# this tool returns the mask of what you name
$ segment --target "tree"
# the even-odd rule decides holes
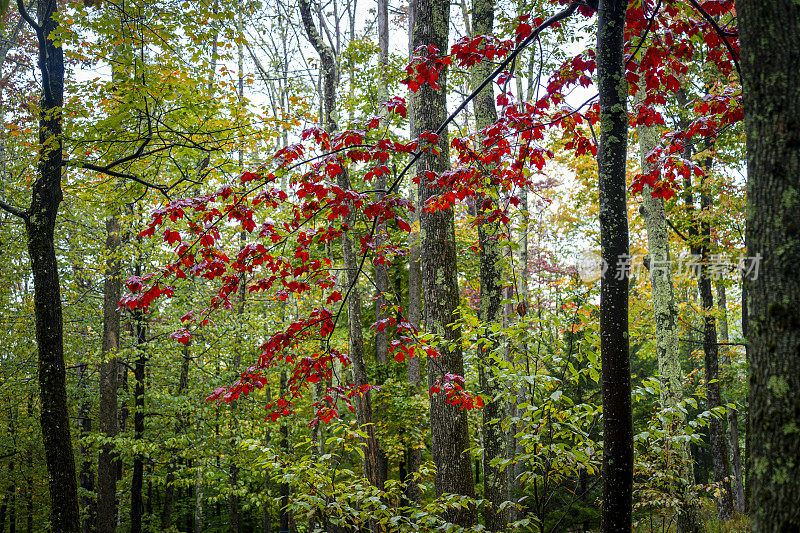
[[[34,31],[38,42],[39,70],[42,81],[42,95],[39,112],[39,152],[38,175],[33,185],[29,209],[24,211],[0,201],[0,208],[23,219],[26,230],[29,255],[34,278],[36,339],[38,351],[38,372],[41,406],[40,422],[45,446],[51,502],[51,526],[56,530],[68,533],[79,531],[78,500],[73,448],[71,440],[65,381],[64,345],[61,295],[58,266],[54,242],[56,219],[62,198],[61,182],[63,150],[62,145],[62,113],[64,90],[64,63],[63,50],[55,44],[52,36],[57,30],[58,1],[50,0],[37,3],[37,22],[31,18],[21,0],[17,0],[17,7],[22,17]]]
[[[623,41],[627,0],[602,0],[599,4],[597,38],[597,62],[600,105],[601,137],[597,156],[601,238],[601,257],[607,271],[601,277],[600,329],[602,368],[602,394],[604,438],[602,531],[607,532],[629,531],[631,527],[633,464],[633,438],[628,333],[628,279],[626,271],[618,275],[617,267],[629,254],[625,168],[626,164],[628,120],[626,102],[628,93],[623,53]]]
[[[762,259],[758,274],[748,279],[749,402],[750,466],[748,484],[751,496],[752,532],[800,531],[800,509],[796,504],[800,481],[796,473],[800,460],[800,397],[796,394],[800,387],[800,225],[800,72],[790,66],[800,60],[800,4],[787,0],[764,2],[741,0],[736,2],[739,20],[748,178],[748,222],[746,235],[748,255]]]
[[[647,229],[649,263],[652,288],[654,324],[656,335],[656,353],[659,371],[662,380],[661,407],[674,413],[676,426],[683,427],[685,420],[680,405],[684,398],[684,394],[679,347],[678,311],[675,299],[672,277],[668,222],[663,198],[653,195],[653,188],[646,184],[642,193],[642,209]],[[677,470],[680,486],[676,487],[682,505],[678,517],[679,528],[684,532],[695,532],[701,527],[696,506],[687,493],[686,486],[694,481],[691,457],[688,443],[680,443]],[[647,155],[656,146],[659,135],[658,128],[639,125],[637,129],[642,173],[652,172],[651,164],[647,161]]]
[[[420,179],[418,205],[420,213],[422,290],[425,328],[437,336],[437,351],[439,355],[428,359],[428,382],[430,389],[448,373],[464,376],[460,326],[456,325],[459,300],[453,207],[432,211],[425,208],[427,199],[444,192],[428,179],[428,171],[439,174],[449,168],[449,142],[446,126],[434,141],[436,151],[428,150],[417,161],[417,175]],[[432,394],[430,408],[432,454],[436,466],[435,485],[437,495],[448,493],[474,497],[475,491],[472,481],[469,441],[466,412],[447,402],[444,394]],[[414,49],[432,46],[442,54],[448,47],[450,5],[448,0],[415,0],[412,6],[413,14],[412,45]],[[421,86],[412,101],[412,115],[418,132],[437,131],[448,117],[446,106],[446,69],[439,73],[439,88],[426,84]],[[464,506],[444,512],[445,519],[462,526],[473,525],[476,520],[474,506]]]
[[[502,236],[499,221],[490,217],[497,209],[497,203],[494,199],[499,197],[499,190],[494,174],[497,166],[489,164],[478,170],[485,175],[483,182],[484,192],[476,197],[475,202],[479,207],[478,222],[480,269],[480,301],[479,320],[483,323],[479,350],[481,357],[478,368],[481,391],[487,398],[482,413],[484,496],[490,503],[485,512],[485,525],[489,531],[503,531],[508,521],[508,512],[500,506],[509,499],[508,479],[497,463],[507,456],[506,450],[507,442],[500,423],[505,418],[504,399],[500,397],[501,384],[497,375],[497,360],[501,347],[498,331],[503,324],[503,266],[500,240]],[[489,84],[475,96],[473,101],[479,139],[497,120],[493,84]],[[490,0],[474,0],[472,14],[472,27],[476,35],[494,36],[494,2]],[[482,61],[472,69],[472,89],[476,90],[492,70],[490,62]]]

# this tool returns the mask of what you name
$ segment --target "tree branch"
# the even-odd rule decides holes
[[[29,214],[25,211],[15,207],[1,200],[0,201],[0,209],[20,218],[27,220]]]
[[[696,0],[688,0],[689,2],[698,12],[712,27],[723,42],[729,53],[736,69],[739,79],[742,80],[742,77],[737,54],[735,54],[732,46],[727,38],[727,32],[723,31],[714,19],[710,16],[708,12],[704,10]]]
[[[65,160],[64,165],[66,166],[94,171],[114,177],[129,179],[150,188],[157,190],[162,193],[165,197],[169,198],[167,191],[171,188],[165,185],[157,185],[131,174],[114,171],[108,166],[103,167],[86,162],[82,162],[73,164]]]

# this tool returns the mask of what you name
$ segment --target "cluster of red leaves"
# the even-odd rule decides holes
[[[119,305],[144,311],[160,296],[170,297],[175,289],[161,280],[197,276],[222,282],[203,315],[228,306],[245,273],[250,281],[247,291],[272,291],[279,300],[316,289],[324,291],[335,286],[330,259],[316,257],[315,249],[351,230],[344,218],[354,211],[370,220],[373,229],[358,236],[361,253],[372,253],[377,264],[405,251],[385,238],[378,239],[374,228],[389,224],[411,231],[401,213],[414,207],[395,193],[374,200],[371,195],[337,186],[343,173],[359,167],[368,182],[391,173],[391,162],[428,150],[437,153],[442,142],[434,131],[405,142],[391,139],[379,131],[391,116],[406,117],[406,101],[395,96],[384,104],[388,114],[369,117],[354,128],[331,134],[315,126],[302,132],[302,142],[280,149],[272,159],[277,172],[292,173],[293,198],[271,186],[276,174],[258,171],[242,173],[238,183],[197,198],[174,201],[154,211],[152,220],[140,237],[151,236],[168,221],[171,225],[163,228],[163,242],[175,247],[177,260],[165,266],[156,279],[152,275],[128,281],[129,292]],[[424,172],[421,184],[438,190],[424,208],[429,211],[448,209],[455,203],[481,197],[480,220],[509,223],[508,207],[520,204],[513,191],[534,185],[531,179],[554,154],[539,145],[548,129],[560,130],[566,148],[578,156],[597,153],[591,127],[600,120],[597,103],[576,110],[566,105],[565,97],[573,86],[589,87],[596,65],[593,51],[588,51],[564,61],[547,82],[545,94],[534,103],[518,102],[506,88],[513,75],[507,71],[498,76],[500,113],[497,122],[469,137],[455,137],[451,142],[459,166],[443,173]],[[627,62],[630,92],[636,95],[642,82],[647,96],[631,113],[631,124],[666,125],[658,108],[678,92],[699,47],[724,75],[735,70],[721,39],[701,17],[692,18],[677,0],[666,0],[660,12],[653,15],[656,2],[648,0],[629,9],[626,33],[628,54],[638,53],[644,33],[655,43]],[[279,398],[271,406],[271,418],[293,413],[292,403],[308,384],[330,380],[333,360],[348,365],[347,355],[331,350],[295,361],[288,354],[310,337],[326,338],[332,333],[337,314],[322,306],[269,338],[262,346],[259,361],[241,375],[237,383],[215,390],[208,400],[231,401],[265,384],[264,371],[277,364],[292,365],[288,398]],[[676,177],[703,170],[680,157],[684,142],[694,135],[716,135],[720,129],[741,120],[741,93],[725,88],[692,102],[699,117],[684,131],[665,131],[662,144],[647,156],[658,170],[635,177],[634,191],[649,182],[662,197],[670,197]],[[445,57],[433,46],[418,47],[402,81],[413,92],[425,84],[438,89],[441,73],[454,61],[463,68],[506,57],[514,44],[489,35],[460,39]],[[435,348],[419,343],[410,324],[392,319],[381,319],[373,325],[377,331],[396,326],[389,348],[399,362],[424,350],[432,358],[439,356]],[[464,377],[447,374],[431,388],[431,394],[444,393],[448,402],[468,409],[482,406],[482,400],[464,391]],[[225,221],[234,221],[258,240],[240,248],[233,261],[224,252],[218,227]],[[337,401],[369,391],[329,387],[327,396],[315,404],[316,420],[326,422],[337,416]],[[515,42],[523,42],[544,21],[521,16],[515,27]],[[709,0],[701,5],[712,16],[725,17],[733,10],[732,0]],[[282,210],[284,222],[256,222],[259,209]],[[495,205],[483,197],[488,182],[508,200]],[[188,344],[192,333],[187,327],[173,334],[174,339]],[[336,290],[328,295],[326,305],[340,301],[343,295]],[[310,164],[302,161],[308,152],[315,153]],[[735,31],[725,38],[735,42]],[[294,174],[301,165],[307,171]],[[186,210],[197,213],[191,220]],[[182,220],[186,229],[177,229]]]
[[[441,89],[437,82],[441,73],[452,61],[449,56],[441,56],[437,47],[430,45],[425,45],[417,48],[414,52],[411,63],[406,68],[407,77],[399,82],[407,86],[412,92],[416,92],[420,86],[427,84],[436,89]]]
[[[631,125],[664,126],[661,143],[647,155],[652,171],[635,176],[631,191],[640,192],[645,184],[651,185],[653,196],[670,199],[678,188],[679,178],[687,179],[692,174],[700,177],[704,172],[697,164],[682,157],[686,142],[695,137],[716,138],[723,129],[741,122],[743,115],[740,88],[732,86],[735,63],[722,39],[728,42],[737,60],[739,51],[736,29],[727,28],[725,36],[720,36],[706,18],[684,3],[672,0],[663,3],[660,12],[653,13],[658,3],[650,1],[629,8],[626,27],[626,37],[629,55],[637,52],[643,35],[646,31],[651,44],[642,49],[637,62],[632,56],[627,62],[627,77],[630,95],[638,95],[642,89],[646,97],[638,102],[631,118]],[[706,65],[711,65],[729,82],[725,85],[709,87],[706,94],[690,100],[683,111],[694,109],[695,116],[687,119],[688,124],[666,128],[667,122],[657,106],[665,106],[671,101],[692,93],[693,89],[686,80],[690,76],[689,65],[698,61],[699,56]],[[711,17],[735,21],[735,8],[733,0],[711,0],[700,3],[701,8]]]
[[[432,395],[441,393],[445,395],[446,402],[450,404],[466,410],[481,409],[484,404],[481,397],[470,393],[464,389],[464,378],[461,376],[447,372],[441,378],[436,380],[430,391]]]

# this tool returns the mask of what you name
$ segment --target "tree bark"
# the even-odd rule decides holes
[[[733,475],[733,501],[735,511],[741,514],[745,512],[745,500],[741,454],[739,443],[738,422],[738,410],[734,408],[728,408],[727,415],[731,471]],[[723,343],[720,347],[721,362],[724,367],[730,367],[729,347],[723,344],[730,341],[728,326],[726,290],[723,282],[721,279],[716,282],[717,304],[720,314],[719,327],[720,339]]]
[[[63,320],[58,268],[54,242],[56,218],[62,197],[61,180],[63,154],[61,108],[63,104],[64,82],[63,50],[50,37],[57,29],[56,15],[59,6],[57,0],[43,0],[37,3],[38,24],[27,14],[21,0],[17,0],[17,7],[37,34],[40,72],[43,92],[39,114],[39,151],[38,176],[33,185],[30,207],[27,212],[14,212],[25,220],[29,254],[34,281],[35,302],[34,307],[41,411],[40,420],[44,444],[51,504],[50,526],[58,532],[71,533],[80,531],[76,473],[67,404],[63,342]]]
[[[146,319],[141,311],[136,311],[134,315],[134,324],[135,344],[138,352],[134,367],[134,440],[139,441],[143,439],[144,433],[145,379],[146,366],[148,359],[146,349],[146,334],[147,330]],[[142,491],[143,485],[144,455],[140,453],[134,455],[131,485],[131,506],[130,511],[131,533],[141,533],[144,508]],[[141,275],[139,267],[137,265],[137,275]]]
[[[446,127],[440,134],[437,146],[439,155],[426,151],[417,162],[417,174],[421,179],[418,204],[421,230],[421,265],[425,326],[426,330],[438,336],[436,348],[441,356],[428,359],[428,384],[430,388],[447,373],[464,376],[460,327],[451,325],[458,319],[457,308],[459,302],[454,217],[452,208],[430,212],[422,210],[427,199],[442,192],[439,188],[427,182],[426,171],[441,173],[449,168],[448,134]],[[434,480],[436,495],[457,494],[470,498],[476,495],[472,480],[468,430],[466,412],[446,402],[445,394],[431,394],[430,409],[432,454],[436,469]],[[414,49],[423,45],[434,45],[442,55],[448,53],[449,15],[449,2],[445,0],[417,0],[414,4],[412,39]],[[424,84],[414,96],[412,103],[416,132],[435,131],[447,118],[446,99],[446,70],[442,70],[439,79],[440,90]],[[459,509],[449,509],[443,514],[446,520],[462,526],[469,526],[477,522],[474,506],[465,506]]]
[[[99,372],[100,376],[99,395],[100,395],[98,416],[100,433],[107,439],[115,439],[119,430],[117,393],[118,389],[118,368],[119,360],[116,354],[119,349],[120,327],[120,313],[117,309],[121,294],[121,272],[118,251],[121,241],[119,220],[113,215],[106,220],[106,250],[107,256],[104,285],[102,357]],[[117,472],[119,468],[119,455],[112,444],[107,443],[100,446],[97,470],[98,474],[97,529],[98,533],[113,533],[116,529],[117,511],[116,490]]]
[[[626,107],[627,87],[623,57],[623,37],[627,0],[608,0],[600,2],[597,35],[597,56],[600,105],[601,136],[597,159],[598,163],[601,241],[601,255],[607,270],[601,279],[600,330],[602,365],[602,392],[604,443],[602,474],[602,532],[631,531],[632,480],[633,470],[633,443],[628,332],[628,272],[618,277],[616,269],[619,260],[629,256],[625,168],[626,162],[628,117]]]
[[[642,194],[643,213],[647,231],[649,263],[653,297],[653,309],[656,337],[656,352],[662,384],[660,401],[662,410],[670,410],[676,418],[674,424],[679,428],[684,426],[686,421],[682,411],[677,406],[684,400],[684,395],[679,346],[678,311],[675,298],[671,272],[671,259],[668,226],[663,198],[652,196],[652,187],[645,185]],[[698,507],[687,492],[687,485],[694,483],[694,477],[692,459],[688,443],[679,443],[678,448],[679,463],[676,472],[681,484],[677,489],[681,504],[677,520],[679,531],[690,533],[703,530]],[[646,159],[647,154],[656,146],[659,137],[658,128],[639,125],[637,129],[642,173],[652,171],[652,166]],[[645,94],[640,89],[639,100],[644,99]]]
[[[739,0],[736,4],[739,25],[748,170],[746,243],[749,257],[763,257],[757,277],[753,271],[747,279],[749,296],[749,413],[750,455],[751,527],[753,532],[800,531],[800,508],[797,504],[800,482],[797,470],[800,463],[800,357],[800,70],[792,67],[800,62],[800,4],[792,0],[759,1]]]
[[[368,383],[364,358],[363,329],[361,317],[361,297],[358,289],[359,265],[349,233],[349,230],[342,233],[342,244],[347,282],[350,292],[348,297],[349,345],[355,386],[359,388]],[[319,55],[322,62],[325,130],[331,135],[339,128],[333,115],[336,107],[336,87],[339,77],[333,50],[325,44],[315,27],[307,0],[300,0],[300,8],[304,26],[308,39]],[[376,439],[372,416],[371,395],[369,391],[364,394],[356,395],[356,413],[358,425],[367,435],[365,442],[366,448],[364,456],[364,474],[373,486],[383,491],[386,478],[385,469],[381,468],[384,463],[381,459],[383,453]],[[337,177],[337,185],[344,190],[352,189],[347,171],[343,169]],[[351,205],[350,211],[345,220],[349,228],[354,228],[356,223],[355,213]]]
[[[503,324],[503,271],[502,252],[500,244],[501,229],[498,221],[487,222],[486,218],[498,207],[495,199],[499,192],[491,167],[486,173],[483,184],[486,190],[476,197],[478,223],[480,278],[480,301],[479,318],[481,325],[478,342],[479,360],[478,369],[481,392],[486,399],[482,414],[484,497],[491,503],[484,510],[484,522],[488,531],[505,531],[508,521],[508,512],[499,508],[509,499],[508,479],[496,461],[506,458],[506,437],[499,423],[505,418],[504,400],[498,397],[501,389],[496,372],[496,360],[500,352],[500,338],[497,331]],[[493,84],[488,84],[473,100],[477,131],[480,132],[497,121]],[[472,12],[472,26],[477,35],[494,35],[494,0],[474,0]],[[472,89],[476,89],[494,69],[489,62],[483,61],[472,68]]]

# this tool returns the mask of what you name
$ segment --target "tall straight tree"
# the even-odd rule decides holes
[[[58,209],[63,197],[61,182],[63,153],[62,138],[62,109],[64,92],[64,66],[63,51],[50,36],[58,29],[57,17],[58,0],[42,0],[37,3],[37,22],[30,16],[21,0],[17,0],[17,7],[22,17],[35,33],[37,39],[42,95],[38,111],[39,131],[38,175],[33,184],[30,205],[25,211],[0,201],[0,208],[23,219],[25,224],[35,295],[34,308],[41,410],[40,420],[46,458],[51,504],[50,526],[56,531],[70,533],[79,531],[78,495],[65,383],[65,371],[63,337],[63,317],[58,268],[54,240]]]
[[[628,91],[623,57],[624,27],[628,0],[601,0],[599,4],[596,54],[597,55],[601,132],[598,154],[599,208],[602,259],[607,268],[601,279],[600,322],[600,336],[602,364],[602,392],[604,443],[602,479],[602,532],[631,531],[631,518],[633,463],[633,441],[628,333],[628,274],[617,275],[616,266],[629,255],[626,186],[626,167],[628,119],[626,101]]]
[[[685,424],[685,417],[678,406],[684,398],[679,346],[678,314],[670,266],[671,260],[668,223],[663,198],[652,196],[652,186],[645,185],[642,192],[642,210],[646,224],[649,254],[658,367],[662,382],[660,401],[662,409],[668,409],[675,413],[679,425]],[[681,484],[677,489],[681,507],[677,519],[678,530],[687,533],[703,530],[695,504],[687,494],[686,485],[695,482],[688,443],[679,443],[677,473]],[[659,139],[658,127],[639,125],[637,129],[642,173],[652,171],[652,164],[647,161],[647,155],[656,145]],[[640,89],[638,96],[640,100],[644,99],[645,93]]]
[[[349,230],[342,234],[342,244],[347,283],[351,290],[347,297],[350,344],[350,356],[352,363],[355,385],[361,387],[368,384],[364,357],[364,353],[361,297],[358,288],[359,267]],[[338,128],[335,116],[336,102],[336,87],[339,78],[334,51],[324,41],[314,25],[308,0],[300,0],[300,10],[305,31],[308,39],[319,55],[322,64],[323,100],[323,113],[325,130],[332,136]],[[368,390],[365,394],[356,396],[356,412],[358,424],[367,436],[365,440],[366,448],[364,458],[364,474],[373,486],[383,490],[386,479],[385,463],[380,460],[381,451],[375,435],[372,413],[371,395]],[[337,176],[337,185],[345,190],[351,190],[351,186],[348,173],[344,171]],[[350,228],[354,228],[356,224],[355,212],[352,206],[345,222]]]
[[[420,213],[421,247],[421,266],[425,329],[437,335],[439,358],[428,360],[428,382],[430,388],[447,373],[464,375],[464,369],[460,327],[453,325],[458,320],[457,309],[459,301],[454,216],[452,208],[428,212],[423,209],[427,199],[442,192],[437,186],[428,181],[427,172],[440,173],[449,169],[449,145],[446,127],[440,134],[437,144],[438,154],[428,150],[418,159],[417,174],[420,178],[418,205]],[[466,412],[446,402],[444,394],[433,394],[430,401],[431,443],[436,472],[434,480],[437,495],[448,493],[474,497],[475,489],[472,481],[468,429]],[[416,0],[413,4],[412,48],[433,45],[442,55],[447,53],[448,45],[450,4],[448,0]],[[413,98],[412,105],[416,132],[435,131],[446,121],[446,70],[442,70],[438,81],[439,89],[424,83]],[[475,509],[470,506],[447,510],[444,516],[446,520],[464,526],[473,525],[476,520]]]
[[[498,189],[492,168],[483,168],[485,178],[482,185],[486,188],[486,192],[476,199],[478,221],[480,272],[480,302],[479,317],[482,324],[480,347],[481,360],[478,367],[481,392],[487,397],[482,414],[484,496],[490,503],[484,513],[485,527],[490,531],[503,531],[508,521],[508,513],[500,508],[501,504],[509,499],[507,476],[496,463],[504,458],[507,444],[500,422],[505,416],[504,401],[498,398],[501,386],[497,375],[495,358],[500,354],[500,339],[496,333],[503,324],[503,273],[502,252],[500,244],[501,229],[498,221],[487,222],[485,218],[497,208]],[[473,101],[478,135],[497,121],[493,84],[489,84],[475,96]],[[476,35],[494,35],[494,0],[474,0],[472,12],[472,28]],[[474,91],[494,69],[488,61],[482,61],[472,69],[472,86]]]
[[[800,71],[796,67],[800,59],[800,4],[795,0],[738,0],[736,4],[739,21],[748,174],[746,242],[749,256],[763,256],[757,276],[753,272],[747,280],[749,296],[749,403],[750,465],[748,482],[751,498],[751,527],[754,532],[800,531],[800,508],[797,504],[800,482],[797,470],[800,465],[800,367]]]

